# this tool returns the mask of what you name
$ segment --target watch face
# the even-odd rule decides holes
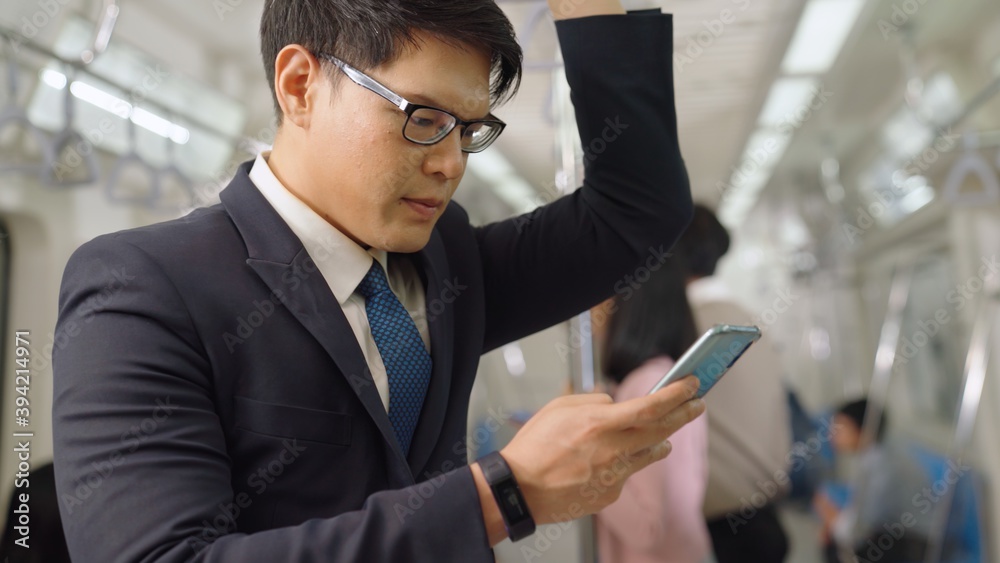
[[[536,526],[511,470],[498,452],[494,452],[481,459],[480,463],[487,481],[492,491],[502,516],[511,541],[517,541],[533,534]]]
[[[512,512],[516,512],[516,516],[523,517],[525,513],[516,490],[514,488],[510,488],[506,493],[506,500],[508,505]]]

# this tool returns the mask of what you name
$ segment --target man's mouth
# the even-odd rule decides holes
[[[444,203],[443,200],[431,198],[403,198],[403,201],[415,212],[421,217],[426,219],[433,218]]]

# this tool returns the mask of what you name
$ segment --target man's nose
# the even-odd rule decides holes
[[[457,126],[451,133],[437,144],[431,146],[427,157],[424,162],[424,173],[431,175],[438,175],[447,180],[456,180],[461,178],[464,173],[466,161],[466,154],[462,152],[461,147],[462,130]]]

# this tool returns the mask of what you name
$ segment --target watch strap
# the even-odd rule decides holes
[[[513,473],[506,461],[498,452],[493,452],[481,458],[478,462],[485,478],[492,491],[511,541],[517,541],[533,534],[536,529],[536,525]]]

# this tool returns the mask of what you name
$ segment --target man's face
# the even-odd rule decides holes
[[[416,252],[425,246],[435,225],[464,175],[467,155],[460,150],[460,126],[438,144],[423,147],[407,140],[401,135],[407,115],[387,100],[341,75],[336,83],[323,79],[318,84],[317,102],[311,110],[309,125],[295,144],[301,153],[294,160],[302,169],[297,175],[299,195],[316,211],[359,244],[395,252]],[[490,59],[485,53],[448,44],[429,34],[417,32],[417,47],[407,47],[394,62],[364,72],[412,103],[435,106],[466,120],[484,118],[489,112]]]

